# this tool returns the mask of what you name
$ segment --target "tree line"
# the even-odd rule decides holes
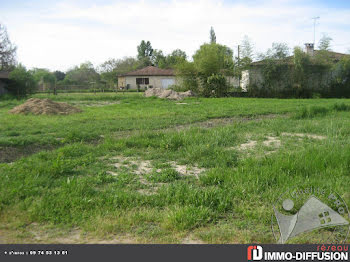
[[[228,95],[230,91],[240,92],[240,87],[234,87],[227,81],[227,77],[241,78],[243,70],[251,69],[253,60],[265,61],[261,66],[262,74],[264,79],[263,88],[255,86],[249,86],[248,95],[255,96],[271,96],[288,97],[290,90],[279,90],[276,86],[281,81],[282,71],[287,69],[292,73],[288,80],[291,82],[292,96],[309,96],[307,79],[311,72],[310,68],[332,71],[336,76],[333,85],[338,90],[349,89],[349,70],[350,66],[348,58],[344,58],[335,65],[330,57],[330,47],[332,39],[326,34],[320,39],[318,55],[311,59],[297,46],[291,55],[291,50],[286,43],[275,43],[264,53],[256,54],[251,39],[245,35],[239,46],[239,52],[235,52],[232,48],[218,43],[214,29],[211,27],[209,34],[209,41],[202,44],[190,59],[183,50],[177,49],[166,55],[161,49],[154,49],[149,41],[142,40],[137,47],[137,55],[133,57],[125,57],[121,59],[112,58],[95,67],[90,61],[75,66],[64,72],[58,70],[54,71],[38,68],[27,70],[25,66],[16,63],[16,48],[9,40],[5,26],[0,25],[0,70],[10,71],[10,77],[13,81],[9,87],[11,92],[17,95],[24,95],[37,89],[50,90],[64,86],[90,86],[114,89],[117,85],[119,75],[151,65],[161,68],[173,68],[177,76],[182,77],[181,85],[173,88],[184,91],[191,90],[199,95],[207,97],[219,97]],[[292,60],[293,69],[291,71],[288,63],[280,63],[288,58]]]

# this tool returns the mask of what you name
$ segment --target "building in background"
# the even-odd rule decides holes
[[[264,60],[258,61],[252,63],[249,69],[242,72],[242,76],[240,85],[243,91],[247,91],[250,86],[254,86],[260,88],[264,88],[264,82],[263,69],[266,64]],[[316,90],[324,87],[330,84],[334,77],[331,73],[327,72],[316,72],[309,75],[308,83],[308,87],[313,90]],[[293,85],[291,74],[293,73],[294,61],[293,62],[294,56],[290,56],[286,58],[279,60],[278,63],[286,66],[289,70],[284,71],[280,81],[276,84],[276,88],[279,89],[287,88]],[[331,63],[335,64],[340,61],[343,57],[349,55],[331,51],[327,51],[327,56]],[[314,43],[305,43],[305,53],[309,55],[313,59],[320,51],[314,49]]]
[[[8,93],[8,91],[6,87],[8,86],[9,82],[9,73],[7,72],[3,71],[1,72],[0,73],[0,96],[4,94]]]
[[[139,88],[143,89],[148,88],[168,88],[172,86],[177,84],[178,82],[175,76],[173,69],[161,69],[157,67],[151,66],[147,66],[147,67],[118,76],[118,88],[135,89]]]

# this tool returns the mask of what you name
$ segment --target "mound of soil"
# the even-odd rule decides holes
[[[63,102],[55,102],[49,99],[42,99],[32,98],[27,100],[24,104],[18,106],[9,111],[10,113],[15,114],[29,114],[42,115],[40,114],[49,115],[64,115],[81,112],[81,110],[80,109]]]
[[[160,98],[164,98],[174,100],[180,100],[186,97],[191,97],[195,95],[190,91],[184,92],[177,92],[169,89],[157,88],[151,88],[147,90],[146,90],[144,94],[145,97],[150,97],[155,96]]]

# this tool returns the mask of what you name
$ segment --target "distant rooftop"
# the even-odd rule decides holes
[[[174,76],[174,70],[172,69],[163,69],[153,66],[147,66],[147,67],[137,70],[120,75],[121,76]]]

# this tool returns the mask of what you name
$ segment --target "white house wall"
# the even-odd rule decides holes
[[[168,76],[126,76],[125,79],[125,88],[128,84],[130,87],[130,89],[137,89],[136,78],[149,78],[149,84],[147,85],[140,85],[140,87],[148,86],[152,86],[156,88],[162,88],[162,80],[164,79],[169,80],[173,80],[176,86],[176,84],[178,84],[176,77]]]

